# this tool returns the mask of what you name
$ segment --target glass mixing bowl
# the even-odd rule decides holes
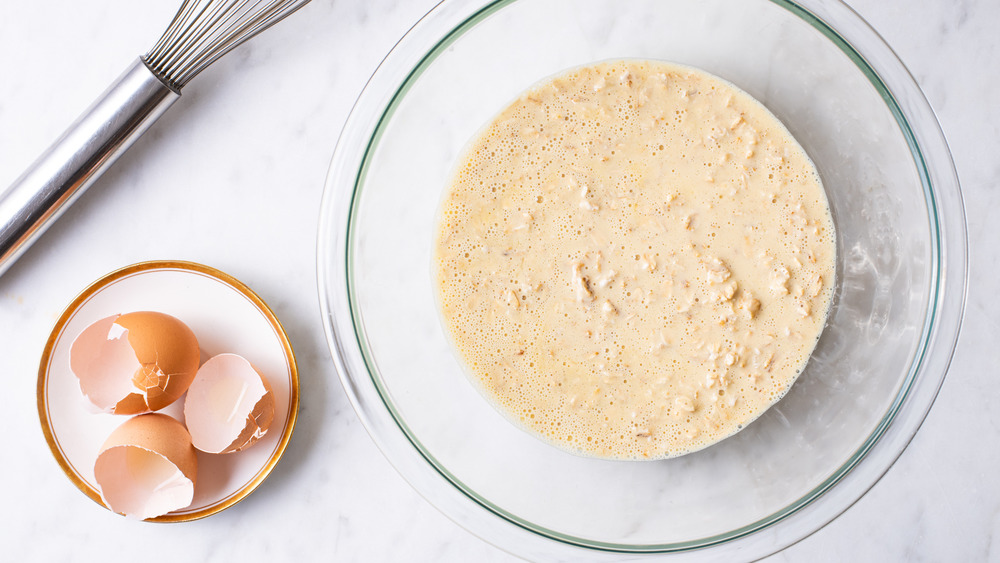
[[[752,559],[778,551],[822,527],[863,495],[893,463],[920,426],[944,378],[959,331],[966,287],[966,234],[960,190],[949,150],[929,105],[900,61],[859,16],[837,0],[502,0],[454,0],[439,4],[398,43],[370,80],[346,124],[335,153],[325,189],[318,243],[319,289],[330,348],[347,392],[365,426],[391,463],[427,499],[453,520],[494,545],[528,559],[607,560],[670,554],[678,559]],[[436,309],[431,270],[436,213],[459,153],[479,128],[525,88],[566,68],[613,58],[660,59],[698,67],[728,80],[760,100],[786,125],[815,162],[827,191],[837,231],[837,286],[827,326],[807,367],[786,397],[740,433],[703,451],[667,461],[627,462],[578,457],[555,448],[513,426],[477,393],[449,345]]]

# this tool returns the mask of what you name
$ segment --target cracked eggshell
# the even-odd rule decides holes
[[[164,414],[153,413],[140,415],[129,419],[113,431],[103,445],[95,462],[94,473],[105,505],[114,512],[133,518],[148,519],[189,506],[193,499],[197,465],[197,457],[188,432],[180,422]]]
[[[101,411],[116,414],[137,414],[161,409],[178,399],[188,388],[197,372],[200,361],[200,349],[195,335],[184,323],[172,316],[160,312],[141,311],[103,318],[85,328],[72,344],[70,352],[70,368],[79,380],[81,390],[88,400]]]
[[[271,388],[266,379],[244,357],[234,354],[221,354],[211,358],[202,365],[188,391],[184,409],[185,420],[194,445],[197,449],[210,453],[231,453],[246,449],[264,435],[273,421],[275,413],[275,401]]]

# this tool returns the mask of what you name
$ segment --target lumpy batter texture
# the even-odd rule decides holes
[[[573,70],[530,89],[489,123],[467,148],[443,200],[436,242],[436,282],[443,321],[470,375],[482,392],[517,425],[572,452],[617,459],[656,459],[701,449],[738,431],[780,398],[805,366],[824,324],[834,281],[834,232],[826,197],[812,162],[779,121],[750,96],[714,76],[686,67],[651,61],[615,61]]]

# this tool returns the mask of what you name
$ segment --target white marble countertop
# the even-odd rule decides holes
[[[146,561],[507,561],[513,558],[462,530],[415,493],[383,458],[356,417],[339,382],[323,336],[315,279],[315,233],[322,183],[339,130],[369,75],[392,45],[436,0],[316,0],[301,12],[216,64],[190,85],[177,105],[7,273],[0,277],[0,374],[3,378],[0,469],[0,559],[11,561],[96,561],[140,558]],[[249,284],[274,308],[289,333],[299,360],[302,394],[297,431],[284,458],[261,488],[238,506],[206,519],[184,525],[154,525],[126,520],[96,506],[67,479],[51,455],[40,428],[35,399],[38,360],[57,315],[82,288],[109,271],[134,262],[169,258],[197,261],[222,269]],[[851,509],[820,531],[774,557],[772,561],[973,561],[1000,560],[1000,484],[994,475],[1000,462],[1000,412],[990,351],[999,341],[1000,248],[988,236],[1000,169],[1000,64],[1000,4],[992,0],[929,0],[905,1],[849,0],[898,53],[925,91],[951,144],[966,200],[969,228],[971,285],[964,329],[948,379],[920,432],[889,473]],[[177,7],[177,0],[4,2],[0,7],[0,184],[6,187],[158,35]]]

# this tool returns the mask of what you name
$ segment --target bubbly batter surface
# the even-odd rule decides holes
[[[582,454],[619,459],[664,458],[697,450],[733,434],[762,413],[787,391],[809,358],[825,321],[834,281],[834,232],[826,197],[812,162],[779,121],[747,94],[708,73],[655,61],[614,61],[572,70],[532,88],[505,109],[470,144],[444,197],[436,241],[435,263],[438,298],[444,323],[474,382],[498,409],[523,428],[560,447]]]

